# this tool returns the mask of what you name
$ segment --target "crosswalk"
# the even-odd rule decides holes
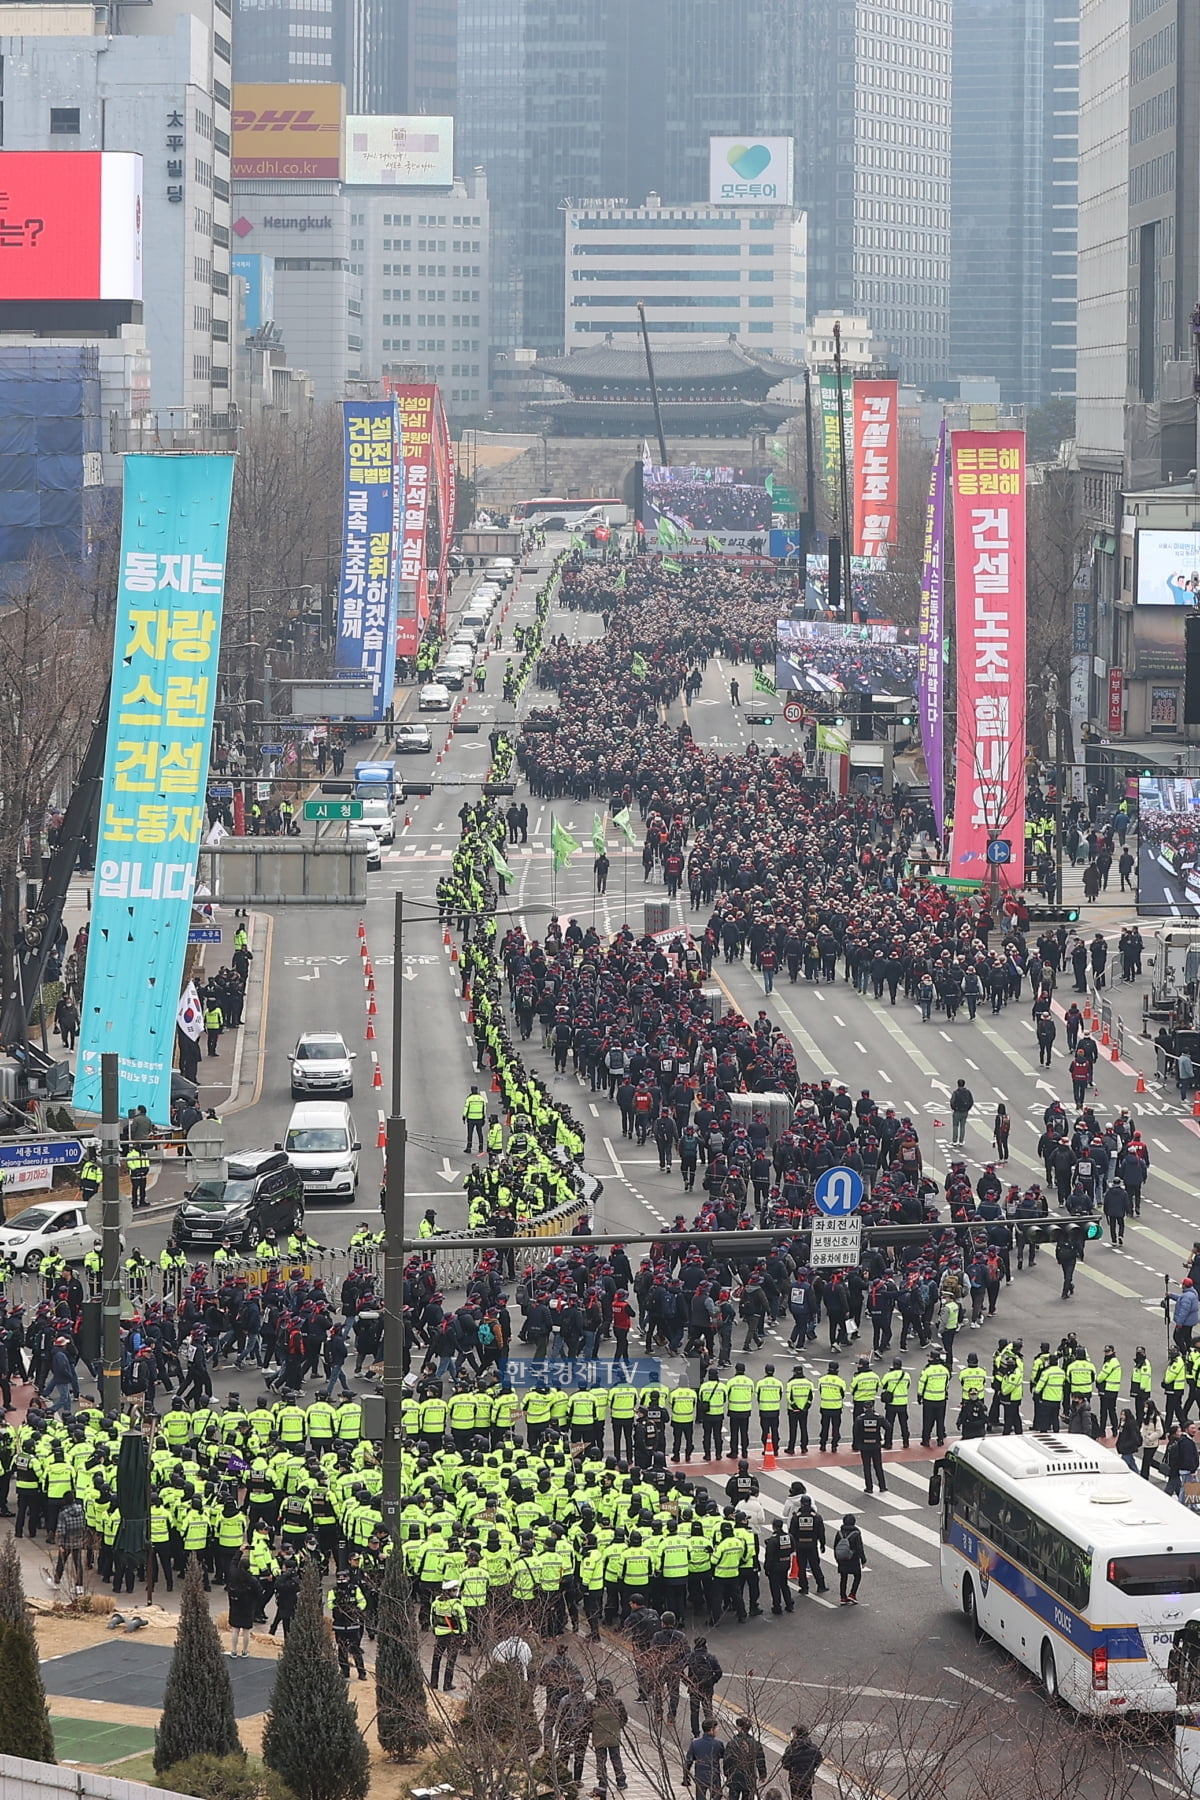
[[[810,1474],[804,1467],[759,1472],[760,1498],[768,1522],[780,1516],[793,1481],[802,1481],[815,1509],[823,1515],[831,1557],[833,1534],[847,1512],[854,1512],[869,1558],[875,1557],[903,1572],[937,1571],[940,1539],[935,1527],[936,1513],[928,1506],[927,1493],[933,1461],[906,1463],[884,1461],[887,1492],[866,1496],[859,1466],[824,1466]],[[722,1503],[726,1502],[722,1477],[702,1477]]]

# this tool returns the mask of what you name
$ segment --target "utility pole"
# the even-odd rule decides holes
[[[102,1304],[102,1382],[101,1403],[105,1414],[121,1411],[121,1359],[120,1336],[121,1298],[120,1275],[120,1202],[119,1085],[117,1053],[103,1052],[101,1058],[101,1121],[99,1131],[101,1172]]]
[[[638,300],[637,305],[645,359],[652,400],[656,431],[662,466],[667,467],[668,460],[659,399],[652,358],[644,301]]]
[[[842,554],[841,565],[841,585],[844,602],[842,609],[845,620],[850,621],[853,609],[851,570],[851,554],[853,539],[853,527],[851,514],[847,463],[844,395],[840,321],[835,320],[833,327],[835,377],[836,384],[839,452],[840,529]],[[832,577],[833,561],[831,554],[830,571]]]
[[[386,1125],[386,1168],[384,1202],[384,1423],[382,1509],[384,1528],[395,1541],[401,1504],[401,1421],[404,1392],[404,1253],[406,1190],[406,1124],[402,1114],[404,892],[395,894],[391,1106]]]

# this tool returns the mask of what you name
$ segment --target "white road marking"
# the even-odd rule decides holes
[[[944,1671],[951,1674],[965,1683],[988,1694],[988,1695],[1009,1705],[1015,1704],[1014,1697],[1006,1694],[980,1681],[955,1667],[944,1665]]]

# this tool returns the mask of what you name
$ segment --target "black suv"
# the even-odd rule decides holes
[[[282,1240],[304,1220],[303,1183],[283,1150],[247,1149],[230,1153],[225,1160],[225,1179],[201,1182],[186,1194],[173,1219],[172,1232],[180,1248],[220,1245],[227,1237],[236,1248],[250,1249],[269,1228]]]

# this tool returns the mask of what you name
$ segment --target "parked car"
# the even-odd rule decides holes
[[[353,1062],[357,1053],[349,1051],[341,1035],[335,1032],[307,1032],[301,1034],[291,1055],[291,1091],[293,1099],[308,1095],[321,1095],[331,1097],[349,1097],[353,1091]]]
[[[281,1239],[304,1221],[304,1190],[299,1174],[282,1149],[249,1149],[230,1153],[225,1159],[225,1178],[198,1183],[185,1196],[173,1218],[172,1231],[179,1246],[218,1245],[227,1237],[239,1249],[251,1248],[269,1228]]]

